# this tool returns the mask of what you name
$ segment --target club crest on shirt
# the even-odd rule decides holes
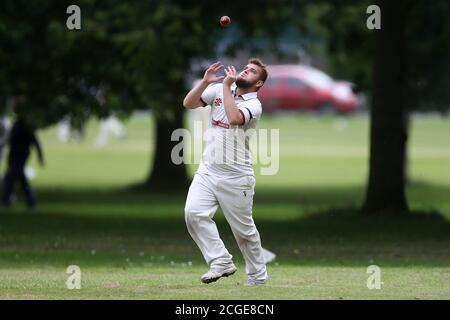
[[[222,103],[222,99],[219,97],[215,99],[214,102],[214,106],[219,107]]]

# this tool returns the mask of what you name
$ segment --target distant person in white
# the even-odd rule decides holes
[[[205,151],[188,193],[185,208],[185,219],[189,233],[200,249],[210,269],[201,277],[202,283],[209,283],[236,273],[237,269],[232,260],[232,256],[224,246],[213,218],[219,204],[222,209],[225,217],[230,226],[245,260],[248,285],[264,284],[268,278],[265,259],[259,234],[252,216],[252,211],[255,181],[248,141],[249,137],[241,134],[236,137],[236,132],[245,132],[250,129],[255,129],[262,112],[262,107],[256,93],[264,84],[267,78],[266,66],[258,59],[250,59],[242,72],[237,75],[235,68],[231,66],[225,69],[226,76],[217,76],[217,72],[224,67],[219,62],[212,64],[206,71],[203,78],[185,97],[183,105],[190,109],[210,105],[211,109],[209,131],[213,133],[207,139]],[[224,83],[214,83],[222,80]]]
[[[120,120],[116,116],[112,115],[107,118],[100,121],[99,133],[96,138],[96,145],[101,147],[107,145],[109,138],[111,134],[119,139],[123,139],[126,135],[126,129]]]
[[[78,142],[81,138],[81,134],[80,130],[75,129],[71,127],[71,121],[69,116],[65,117],[65,118],[58,122],[58,138],[60,142],[67,143],[73,140]]]

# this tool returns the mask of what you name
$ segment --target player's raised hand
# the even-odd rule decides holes
[[[225,69],[226,76],[223,82],[224,84],[225,85],[230,86],[237,80],[236,69],[235,70],[234,66],[229,66],[229,67]]]
[[[217,72],[224,66],[219,61],[211,65],[206,71],[202,80],[209,84],[215,82],[219,81],[225,78],[224,76],[217,76]]]

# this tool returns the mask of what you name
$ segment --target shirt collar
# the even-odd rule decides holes
[[[245,100],[250,100],[256,98],[257,98],[257,92],[251,92],[247,93],[240,96]]]
[[[250,92],[239,96],[241,97],[245,100],[250,100],[256,98],[257,98],[257,92]],[[233,95],[235,94],[236,90],[237,87],[235,83],[231,86],[231,88]]]

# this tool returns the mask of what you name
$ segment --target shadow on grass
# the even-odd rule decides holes
[[[167,195],[132,193],[121,190],[104,191],[100,190],[40,190],[41,208],[31,213],[19,208],[9,211],[2,210],[0,217],[0,266],[20,267],[30,264],[69,264],[81,261],[86,264],[103,265],[120,265],[131,259],[136,263],[166,263],[170,261],[201,261],[200,253],[187,233],[182,212],[186,194]],[[318,189],[290,189],[262,189],[255,200],[261,206],[277,205],[304,212],[298,216],[277,217],[264,216],[255,219],[265,247],[277,253],[279,264],[306,265],[361,265],[378,264],[396,266],[450,266],[450,222],[435,212],[415,212],[400,217],[364,216],[359,213],[356,204],[346,208],[341,203],[352,203],[361,198],[361,190],[357,188]],[[225,243],[235,258],[242,259],[230,230],[222,215],[218,214],[216,221]],[[427,196],[441,197],[442,192],[448,191],[435,187],[434,193],[428,189]],[[69,215],[63,210],[78,206],[85,208],[85,212],[77,214],[75,209]],[[129,215],[131,207],[142,207],[143,214]],[[101,205],[115,214],[95,214]],[[155,211],[179,209],[180,213],[164,215]],[[47,209],[56,204],[57,212]],[[162,260],[156,257],[167,257]]]
[[[111,204],[115,203],[122,204],[128,200],[132,200],[142,204],[151,205],[152,201],[159,201],[185,200],[188,189],[181,191],[175,189],[173,193],[152,191],[147,192],[142,189],[136,189],[131,186],[130,188],[106,189],[95,189],[87,188],[79,189],[75,188],[67,189],[62,189],[42,188],[37,191],[41,202],[46,203],[82,202],[88,204],[102,204],[106,203]],[[316,187],[301,187],[297,188],[287,187],[282,187],[272,188],[263,186],[256,189],[256,198],[258,202],[265,203],[276,203],[295,204],[308,202],[319,203],[327,202],[331,200],[351,201],[356,196],[361,197],[364,191],[364,187],[336,187],[332,188]]]
[[[124,188],[112,189],[88,188],[73,188],[69,189],[47,188],[42,188],[38,190],[39,199],[43,203],[68,203],[72,202],[90,204],[121,204],[131,201],[134,203],[150,205],[154,202],[159,202],[184,201],[188,190],[182,191],[175,191],[171,193],[165,192],[146,192],[141,189],[139,191],[130,187]],[[327,205],[331,203],[352,204],[356,203],[360,204],[363,198],[365,190],[365,186],[322,187],[320,186],[304,187],[275,187],[257,186],[255,198],[255,202],[262,203],[302,204]],[[408,201],[419,199],[432,204],[437,200],[450,202],[448,195],[450,194],[450,186],[441,186],[433,185],[423,181],[418,181],[418,183],[410,184],[408,188],[410,196]]]

